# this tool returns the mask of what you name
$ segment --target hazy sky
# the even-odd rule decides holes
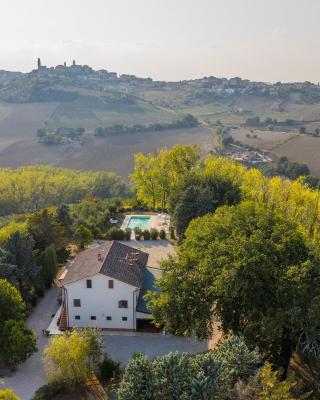
[[[35,67],[38,55],[47,66],[74,60],[79,64],[88,64],[96,68],[104,68],[113,71],[158,79],[175,80],[199,77],[210,75],[231,77],[240,76],[254,80],[275,81],[320,81],[320,0],[49,0],[0,0],[0,69],[27,71]]]

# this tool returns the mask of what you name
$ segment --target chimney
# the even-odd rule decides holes
[[[102,255],[100,253],[97,255],[98,261],[102,261]]]

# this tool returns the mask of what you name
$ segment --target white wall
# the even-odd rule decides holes
[[[65,285],[67,292],[69,327],[78,327],[95,326],[100,328],[123,329],[136,329],[136,322],[135,311],[139,290],[132,286],[99,273],[87,279],[92,279],[92,288],[87,288],[85,279]],[[117,303],[121,300],[128,300],[128,308],[119,308]],[[73,299],[81,299],[81,307],[73,307]],[[108,279],[114,279],[114,289],[109,289],[108,284]],[[107,321],[106,316],[111,316],[113,320]],[[75,315],[80,315],[80,320],[75,320]],[[90,320],[91,315],[96,316],[96,320]],[[127,317],[127,321],[122,321],[122,317]]]

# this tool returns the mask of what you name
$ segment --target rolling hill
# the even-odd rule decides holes
[[[69,67],[60,65],[54,68],[41,67],[28,73],[0,71],[0,166],[17,166],[41,163],[75,168],[113,170],[126,177],[132,166],[133,154],[139,151],[151,151],[178,143],[199,145],[205,154],[213,148],[216,128],[221,125],[232,128],[238,140],[246,142],[246,135],[240,132],[247,119],[254,117],[275,119],[283,125],[277,134],[265,132],[263,142],[273,149],[278,148],[274,155],[288,155],[293,161],[308,162],[308,156],[312,153],[312,172],[320,176],[320,160],[315,153],[320,145],[320,138],[306,138],[298,133],[299,126],[303,125],[312,132],[320,126],[320,87],[309,82],[271,84],[232,78],[207,77],[195,80],[175,82],[160,82],[128,75],[120,75],[104,70],[96,71],[87,66],[73,65]],[[95,128],[122,124],[127,126],[171,123],[187,114],[193,114],[200,123],[197,128],[127,134],[103,138],[94,137]],[[43,129],[84,128],[86,140],[79,142],[75,141],[51,146],[38,143],[37,130]],[[288,133],[299,137],[297,141],[285,142]]]

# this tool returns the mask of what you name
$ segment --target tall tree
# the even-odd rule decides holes
[[[173,193],[178,182],[193,171],[198,169],[200,165],[200,149],[195,146],[188,146],[176,145],[171,150],[161,149],[157,155],[152,154],[144,155],[140,153],[135,156],[134,173],[130,176],[137,192],[137,198],[151,207],[157,207],[166,208],[171,195]]]
[[[285,376],[291,355],[303,337],[307,337],[316,345],[319,339],[318,322],[320,315],[320,269],[317,255],[312,246],[308,244],[295,223],[260,204],[245,202],[236,207],[221,207],[214,214],[192,221],[186,233],[186,239],[178,256],[169,258],[162,265],[164,272],[159,281],[160,293],[149,294],[149,306],[157,322],[165,325],[167,330],[179,334],[195,334],[201,338],[210,337],[212,318],[220,319],[224,333],[232,332],[244,336],[250,346],[258,345],[264,353],[275,365],[283,367]]]
[[[18,364],[25,361],[29,356],[37,350],[36,339],[32,331],[29,329],[27,327],[24,320],[14,320],[10,319],[5,321],[1,328],[0,335],[0,357],[5,363],[9,368],[14,369],[16,366]]]
[[[44,285],[48,288],[51,286],[54,279],[57,273],[57,261],[56,252],[54,244],[50,244],[52,245],[47,246],[42,254],[40,258],[42,266],[41,273],[42,278]]]
[[[32,235],[34,239],[36,248],[42,251],[48,246],[53,243],[55,244],[57,250],[61,248],[64,244],[63,237],[63,229],[61,225],[57,223],[54,213],[48,209],[44,209],[44,210],[31,214],[28,220],[28,230]]]
[[[0,327],[7,319],[17,319],[15,320],[23,319],[25,315],[25,305],[21,296],[18,290],[5,279],[0,279]]]
[[[188,177],[178,184],[175,191],[172,195],[170,201],[170,207],[178,236],[182,239],[190,221],[195,218],[202,216],[208,213],[213,212],[221,205],[229,205],[238,203],[240,200],[240,188],[233,185],[228,179],[224,179],[202,174],[195,174]]]
[[[16,278],[18,282],[19,288],[24,298],[27,298],[30,290],[39,279],[40,276],[39,269],[36,265],[35,258],[34,241],[31,235],[23,233],[17,231],[9,236],[5,243],[4,248],[6,252],[6,262],[17,267],[15,269]]]

